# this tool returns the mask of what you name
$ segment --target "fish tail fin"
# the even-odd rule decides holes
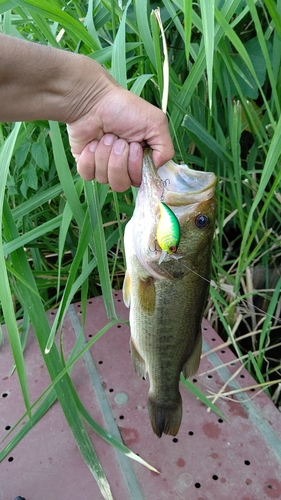
[[[151,424],[154,432],[160,439],[162,433],[175,436],[178,432],[181,423],[182,415],[182,401],[180,393],[178,393],[177,399],[168,403],[156,400],[153,396],[149,394],[148,399],[148,408]]]
[[[198,335],[196,344],[192,353],[187,360],[183,366],[182,370],[183,374],[186,379],[196,373],[199,367],[202,349],[202,337],[201,328],[200,331]]]

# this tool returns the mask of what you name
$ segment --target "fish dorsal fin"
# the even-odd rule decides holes
[[[128,271],[126,271],[124,280],[123,285],[123,300],[127,308],[128,307],[130,306],[131,298],[131,280]]]
[[[193,351],[192,352],[183,366],[182,371],[185,378],[187,378],[195,374],[197,371],[199,367],[202,349],[202,340],[201,325],[200,327],[200,331],[198,334],[197,341]]]

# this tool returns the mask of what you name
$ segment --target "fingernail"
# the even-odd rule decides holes
[[[115,139],[115,136],[112,134],[105,134],[103,140],[104,144],[107,146],[111,146],[113,143]]]
[[[116,141],[113,147],[113,150],[115,154],[120,155],[124,152],[126,146],[126,142],[123,140],[121,139]]]
[[[133,161],[137,160],[140,155],[141,147],[138,143],[132,143],[130,144],[129,155],[129,159]]]
[[[97,147],[98,143],[98,141],[94,141],[90,143],[89,144],[89,151],[94,153]]]

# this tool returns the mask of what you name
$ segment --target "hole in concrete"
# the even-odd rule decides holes
[[[217,475],[213,475],[212,478],[214,480],[218,480],[218,476]]]
[[[196,487],[197,489],[201,487],[201,484],[199,483],[195,483],[194,487],[195,485],[195,489]]]
[[[251,392],[255,392],[255,388],[251,388],[250,390]]]
[[[113,392],[114,390],[115,389],[111,388],[110,387],[109,392]]]
[[[178,442],[178,439],[177,438],[173,438],[173,442],[176,443]]]
[[[189,431],[189,435],[191,436],[195,434],[194,433],[193,431]]]
[[[101,360],[97,363],[102,364],[103,364],[103,361]]]
[[[55,315],[55,311],[54,313],[53,311],[49,314],[54,315]]]
[[[122,325],[117,325],[117,328],[121,328]]]
[[[219,423],[223,423],[223,419],[219,418],[218,421]]]
[[[90,304],[92,304],[92,301],[90,300],[87,302]]]
[[[220,352],[223,353],[225,353],[225,350],[221,350]]]
[[[90,334],[87,336],[91,337],[94,335]]]
[[[249,464],[250,466],[250,461],[249,460],[245,460],[244,463],[244,464],[248,466]]]
[[[241,374],[240,377],[241,378],[245,378],[245,375]]]
[[[197,381],[197,379],[195,378],[192,380],[195,384]]]
[[[203,327],[203,331],[204,329],[205,331],[209,329],[207,327]]]
[[[9,393],[6,392],[2,393],[1,397],[2,396],[4,398],[8,397]]]
[[[12,426],[9,425],[5,426],[5,430],[7,430],[7,431],[11,429],[11,427]]]
[[[212,379],[214,377],[211,375],[207,375],[208,380],[209,379]]]
[[[210,339],[213,341],[216,341],[216,339],[214,338]]]
[[[119,416],[120,419],[124,419],[124,416],[122,415]]]
[[[13,457],[9,457],[8,460],[8,462],[11,462],[15,459]]]
[[[79,304],[77,304],[78,309],[80,307],[82,306]]]

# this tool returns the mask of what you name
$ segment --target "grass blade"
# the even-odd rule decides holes
[[[15,315],[13,300],[8,278],[5,260],[5,255],[2,243],[0,246],[0,273],[1,277],[0,284],[0,298],[9,339],[18,375],[24,401],[26,407],[29,412],[30,404],[28,386],[25,366],[22,347]],[[3,221],[4,230],[5,232],[6,222],[3,211],[5,201],[4,197],[6,181],[9,169],[10,162],[13,154],[15,143],[22,123],[16,123],[9,137],[6,140],[0,152],[0,163],[1,167],[0,172],[0,220]],[[0,239],[2,242],[2,224],[0,224]]]
[[[201,0],[200,3],[201,8],[202,24],[203,40],[204,38],[206,61],[206,66],[208,82],[208,87],[209,107],[211,111],[212,106],[213,68],[214,46],[214,12],[215,4],[214,0]]]
[[[129,6],[132,0],[129,0],[126,5],[118,31],[118,32],[114,41],[112,52],[112,60],[111,71],[113,78],[115,78],[122,87],[127,88],[127,83],[126,60],[126,53],[125,34],[127,11]]]

